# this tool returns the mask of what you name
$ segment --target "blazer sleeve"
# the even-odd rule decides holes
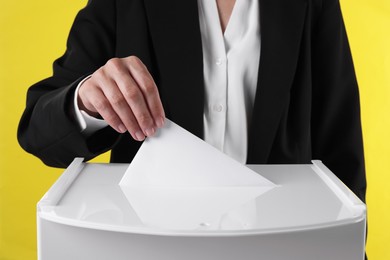
[[[366,185],[364,159],[360,114],[359,92],[349,45],[338,0],[322,0],[322,10],[313,33],[313,75],[312,140],[312,152],[313,158],[319,158],[361,199],[365,200]]]
[[[74,119],[70,109],[75,89],[81,80],[104,64],[109,59],[115,55],[115,32],[116,28],[115,19],[115,1],[95,0],[88,2],[87,6],[79,12],[75,19],[69,35],[65,54],[53,63],[53,76],[41,81],[30,87],[27,93],[27,100],[26,107],[19,124],[18,133],[18,140],[21,146],[28,152],[38,157],[47,165],[57,167],[66,167],[76,157],[83,157],[88,160],[110,149],[115,143],[119,136],[115,131],[107,127],[86,138],[81,134],[77,123]]]

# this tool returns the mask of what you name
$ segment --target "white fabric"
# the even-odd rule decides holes
[[[224,34],[221,29],[216,0],[198,0],[199,16],[203,53],[205,91],[204,122],[204,140],[241,163],[246,163],[249,123],[251,118],[257,83],[258,70],[260,55],[260,28],[259,5],[258,0],[237,0]],[[99,120],[79,111],[77,104],[77,89],[75,95],[75,108],[78,121],[83,133],[87,136],[108,125],[104,120]]]
[[[241,163],[246,163],[249,123],[251,118],[257,83],[258,70],[260,55],[260,42],[259,5],[258,0],[236,0],[232,13],[224,34],[221,29],[216,0],[198,0],[200,25],[202,38],[204,73],[205,89],[204,124],[204,140]]]
[[[82,134],[87,137],[91,135],[95,132],[107,126],[109,125],[103,120],[99,119],[98,119],[89,115],[84,111],[79,109],[77,99],[79,89],[84,82],[92,76],[90,75],[82,80],[78,85],[75,91],[74,98],[74,113]]]

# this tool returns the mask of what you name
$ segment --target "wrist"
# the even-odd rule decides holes
[[[90,79],[92,75],[89,75],[80,82],[78,87],[75,92],[75,105],[77,110],[85,112],[88,115],[96,118],[101,119],[100,115],[96,112],[89,109],[85,106],[80,96],[80,91],[83,85]]]

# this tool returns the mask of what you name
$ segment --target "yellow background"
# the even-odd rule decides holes
[[[0,0],[0,138],[0,260],[22,259],[23,260],[36,259],[36,241],[35,208],[36,203],[57,178],[62,170],[46,167],[37,159],[23,151],[19,146],[16,139],[17,124],[24,107],[26,91],[31,84],[51,75],[51,65],[54,59],[63,54],[67,35],[76,12],[86,4],[87,0],[64,0],[60,1],[46,0],[20,0],[16,1]],[[390,251],[388,247],[390,240],[390,174],[389,170],[390,152],[390,0],[341,0],[360,88],[368,183],[368,207],[369,231],[367,248],[370,259],[390,259]],[[108,160],[107,154],[97,160],[103,161]]]

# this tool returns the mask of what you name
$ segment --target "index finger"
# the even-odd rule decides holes
[[[135,57],[136,56],[127,57],[129,61],[127,64],[130,72],[133,78],[138,85],[142,93],[149,110],[157,127],[162,127],[164,123],[165,118],[165,114],[159,93],[156,85],[151,75],[146,67],[139,58]]]

